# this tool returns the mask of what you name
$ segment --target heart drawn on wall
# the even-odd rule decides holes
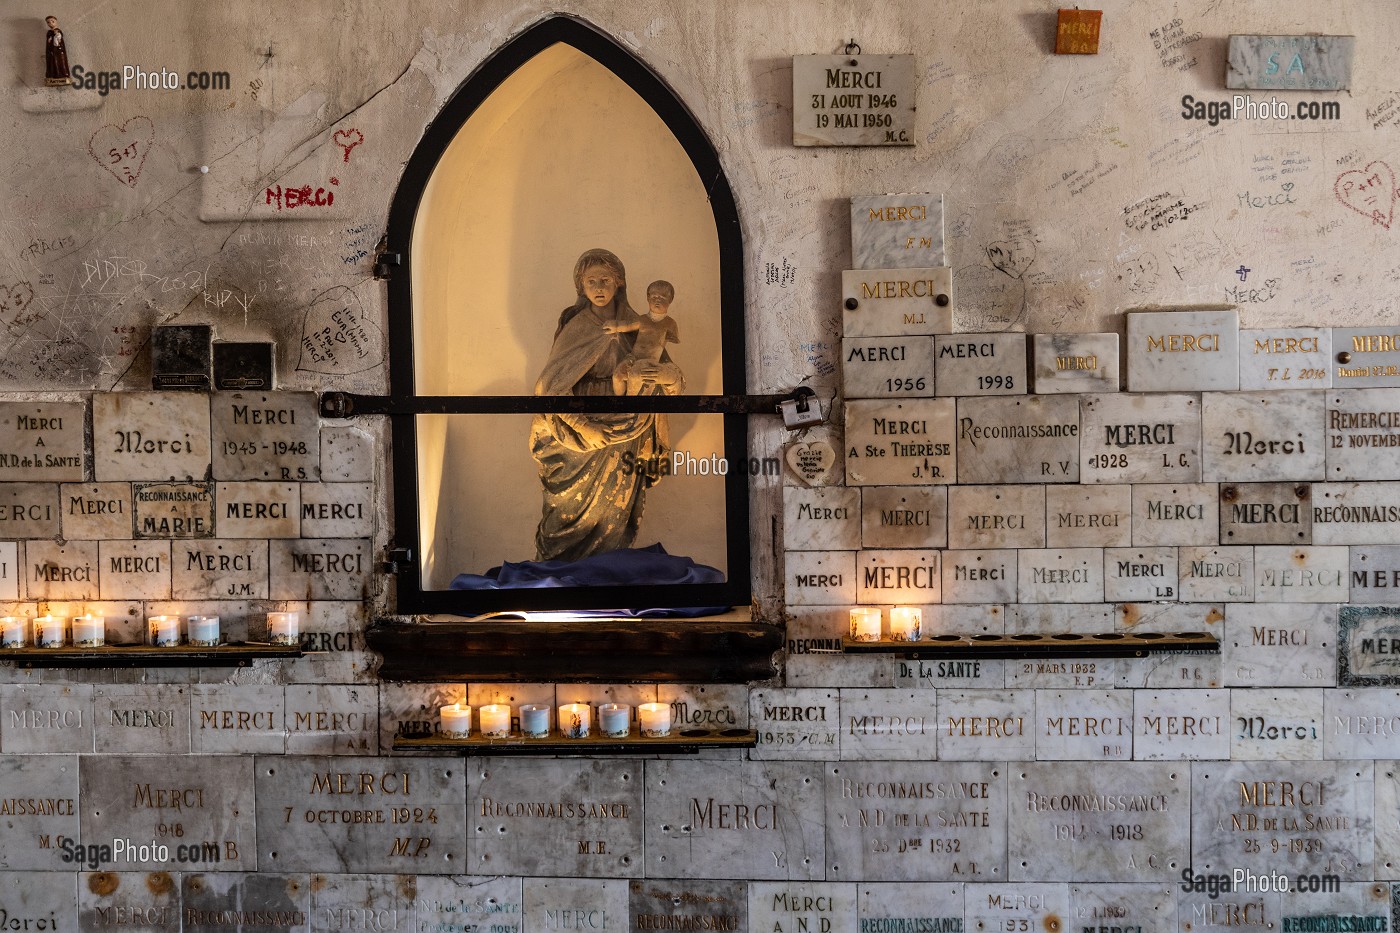
[[[139,179],[143,165],[154,138],[153,122],[147,116],[136,116],[121,125],[109,124],[103,126],[93,133],[89,143],[89,151],[93,158],[123,184],[134,188]]]
[[[1339,175],[1334,186],[1334,192],[1341,203],[1389,230],[1393,219],[1396,190],[1394,174],[1387,163],[1378,160],[1370,163],[1360,170],[1350,170]]]
[[[0,284],[0,312],[13,312],[17,314],[24,311],[32,301],[34,296],[33,288],[28,281],[21,281],[9,286]]]
[[[986,247],[988,258],[993,266],[1013,278],[1020,278],[1035,261],[1036,251],[1034,243],[1017,238],[1009,241],[996,241]]]
[[[343,162],[349,163],[350,158],[350,150],[364,142],[363,134],[357,128],[351,128],[347,130],[338,130],[333,135],[333,142],[344,150]]]
[[[820,440],[807,443],[790,445],[785,452],[785,459],[792,471],[809,486],[822,486],[827,484],[835,459],[835,452],[832,446],[825,441]]]

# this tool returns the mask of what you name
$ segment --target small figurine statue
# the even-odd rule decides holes
[[[72,83],[63,33],[58,27],[58,22],[55,16],[47,16],[46,21],[48,28],[45,49],[46,77],[46,86],[55,87],[70,86]]]
[[[677,323],[667,314],[675,295],[674,287],[666,280],[656,280],[647,287],[648,312],[631,321],[605,324],[602,329],[608,334],[630,332],[638,333],[631,354],[618,366],[613,375],[613,395],[640,395],[655,386],[649,375],[656,367],[644,365],[660,363],[667,342],[679,343]]]

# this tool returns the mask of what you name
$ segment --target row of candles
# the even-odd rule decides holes
[[[919,641],[922,637],[922,610],[917,607],[891,607],[889,614],[889,638],[895,641]],[[858,607],[850,609],[850,640],[860,642],[871,642],[881,640],[883,616],[881,607]]]
[[[71,632],[71,646],[79,648],[103,647],[106,643],[105,617],[89,613],[68,618],[50,615],[39,616],[33,619],[32,646],[40,648],[62,648],[68,646]],[[181,629],[182,617],[177,615],[156,615],[147,618],[148,642],[153,647],[177,647],[183,644],[193,647],[215,647],[221,643],[221,621],[218,615],[192,615],[184,617],[185,629],[183,643]],[[279,645],[297,645],[299,636],[299,612],[271,612],[267,616],[271,643]],[[0,648],[23,648],[31,645],[27,618],[7,616],[0,618]]]
[[[592,731],[592,705],[585,703],[571,703],[558,706],[559,733],[565,738],[580,739],[589,737]],[[490,704],[478,707],[479,736],[487,739],[510,738],[512,734],[512,707],[504,704]],[[598,706],[598,733],[606,738],[625,738],[631,735],[631,708],[628,704],[606,703]],[[640,736],[649,738],[662,737],[669,734],[671,723],[671,707],[664,703],[644,703],[637,707]],[[551,732],[550,721],[551,706],[543,704],[524,704],[519,707],[519,728],[521,737],[536,739],[548,738]],[[440,707],[442,736],[449,738],[466,739],[471,735],[472,707],[461,703]]]

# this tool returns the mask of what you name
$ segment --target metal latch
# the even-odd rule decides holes
[[[813,390],[807,387],[799,387],[793,391],[794,398],[783,400],[777,406],[785,425],[789,429],[803,428],[822,424],[827,419],[822,409],[821,402]]]
[[[391,548],[387,551],[385,560],[381,565],[381,572],[388,574],[397,574],[407,572],[413,564],[413,557],[412,550],[408,548]]]

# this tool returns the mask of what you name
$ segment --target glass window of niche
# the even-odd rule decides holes
[[[399,612],[457,613],[688,609],[715,612],[749,603],[747,501],[747,461],[745,416],[713,413],[698,396],[743,395],[742,252],[732,198],[712,148],[681,103],[637,59],[585,25],[561,17],[537,27],[496,54],[453,100],[423,140],[433,162],[415,191],[411,162],[394,208],[407,196],[414,201],[404,274],[391,281],[391,320],[399,320],[394,291],[409,288],[412,352],[391,375],[395,388],[411,384],[417,414],[394,417],[397,546],[416,546],[415,559],[399,581]]]

